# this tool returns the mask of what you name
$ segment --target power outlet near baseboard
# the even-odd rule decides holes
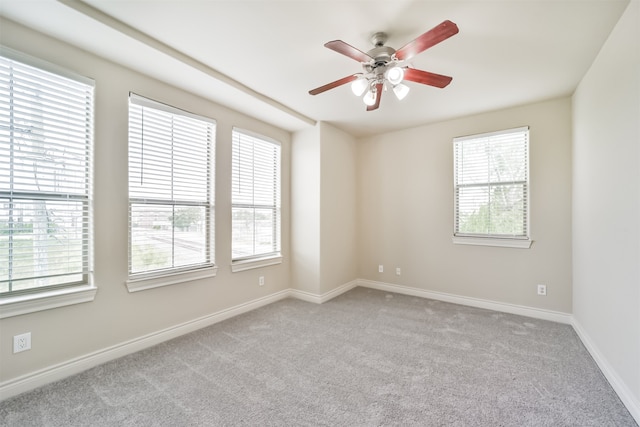
[[[537,287],[537,294],[541,296],[546,296],[547,294],[547,292],[546,285],[542,284],[538,284]]]
[[[28,332],[23,334],[17,335],[13,337],[13,354],[17,353],[32,349],[31,348],[31,334],[32,333]]]

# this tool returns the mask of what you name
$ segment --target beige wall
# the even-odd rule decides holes
[[[292,286],[297,289],[319,295],[320,283],[320,152],[320,125],[304,131],[297,132],[293,135],[292,142],[291,190],[292,198],[291,209],[292,215],[291,231],[292,263]]]
[[[213,313],[290,287],[290,191],[290,134],[284,131],[98,58],[4,20],[0,24],[0,37],[4,45],[64,67],[79,74],[96,79],[95,107],[95,281],[98,291],[95,301],[0,320],[0,382],[26,374]],[[216,187],[216,264],[220,267],[215,278],[128,294],[124,283],[127,277],[127,106],[129,91],[217,120]],[[285,256],[281,265],[235,273],[230,273],[230,202],[231,130],[234,125],[269,136],[282,143],[283,187],[282,250]],[[32,350],[12,355],[12,336],[28,331],[32,332]],[[265,275],[266,286],[258,287],[258,275]]]
[[[610,369],[609,378],[627,405],[632,402],[636,419],[640,419],[640,114],[640,4],[632,0],[573,96],[574,131],[573,258],[574,283],[573,302],[575,323],[582,331],[604,367]]]
[[[571,312],[571,108],[569,97],[395,132],[363,139],[358,146],[358,164],[360,278],[456,295],[567,313]],[[530,249],[454,245],[451,240],[453,229],[453,171],[452,137],[530,125],[531,235],[534,242]],[[547,285],[548,297],[537,296],[535,286],[540,283]],[[378,264],[384,264],[384,273],[378,273]],[[396,266],[401,268],[401,276],[395,274]]]
[[[357,253],[356,242],[357,236],[356,197],[356,143],[354,138],[326,123],[320,123],[322,144],[321,161],[321,250],[321,280],[320,295],[328,292],[357,278]]]
[[[327,123],[319,123],[315,128],[295,133],[293,137],[292,160],[292,248],[293,255],[292,274],[293,287],[320,296],[356,279],[357,275],[356,226],[356,143],[353,137]]]

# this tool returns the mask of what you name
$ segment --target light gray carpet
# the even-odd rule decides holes
[[[14,426],[221,426],[242,425],[275,426],[637,426],[595,364],[570,326],[358,287],[322,305],[287,299],[93,369],[78,375],[0,403],[0,424]]]

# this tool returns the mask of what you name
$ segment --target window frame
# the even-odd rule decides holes
[[[215,263],[215,155],[217,124],[216,120],[205,116],[189,112],[173,106],[165,104],[131,92],[129,96],[128,122],[129,126],[128,147],[128,158],[130,162],[132,148],[131,135],[132,105],[171,114],[172,119],[176,116],[198,120],[211,126],[211,137],[208,143],[206,165],[207,169],[206,202],[170,199],[155,199],[151,197],[131,197],[131,173],[128,167],[128,250],[127,254],[128,266],[128,277],[125,283],[129,292],[134,292],[193,281],[208,278],[215,277],[218,269]],[[200,207],[204,207],[206,211],[204,220],[205,248],[205,262],[190,265],[169,267],[140,272],[132,272],[132,204],[148,206],[160,204],[164,205]],[[176,176],[172,176],[172,183],[175,183]],[[172,141],[171,152],[176,141]],[[175,248],[175,240],[170,244]]]
[[[530,232],[530,148],[530,129],[528,125],[514,128],[453,138],[453,185],[454,195],[453,218],[453,230],[452,243],[457,244],[480,246],[490,246],[525,249],[530,248],[533,242]],[[458,232],[460,222],[459,215],[459,189],[470,186],[458,184],[459,173],[458,168],[458,155],[457,144],[482,139],[490,138],[519,133],[524,133],[525,169],[524,180],[510,182],[507,184],[501,181],[498,185],[505,185],[522,184],[524,188],[524,208],[523,213],[524,235],[469,233]],[[474,183],[473,186],[490,188],[498,182],[487,178],[487,182]]]
[[[93,301],[97,292],[97,288],[94,283],[93,270],[93,247],[94,243],[93,232],[93,159],[95,116],[95,81],[91,79],[49,62],[12,49],[5,46],[0,46],[0,56],[8,60],[26,65],[46,74],[50,74],[85,85],[90,94],[89,101],[85,103],[86,137],[83,146],[85,161],[82,165],[84,172],[83,194],[71,194],[63,191],[55,192],[23,191],[18,192],[18,200],[39,199],[51,201],[60,200],[76,200],[82,203],[82,239],[82,272],[78,273],[82,280],[73,281],[20,291],[4,293],[0,298],[0,319],[81,303]]]
[[[255,139],[265,143],[271,144],[276,147],[278,157],[272,166],[276,168],[273,182],[275,190],[273,194],[274,201],[273,205],[266,206],[257,204],[237,203],[234,199],[234,178],[232,175],[231,184],[231,262],[231,266],[232,272],[238,272],[278,264],[282,263],[282,228],[281,224],[282,218],[282,143],[270,137],[255,132],[240,128],[234,127],[232,131],[232,165],[240,160],[235,158],[235,145],[240,137],[243,135],[251,139]],[[268,209],[273,209],[274,215],[272,229],[273,231],[271,236],[275,247],[273,251],[265,253],[261,253],[238,257],[234,257],[233,253],[234,239],[234,227],[233,212],[234,208],[250,208],[254,209],[257,207]],[[254,243],[256,238],[255,229],[253,231],[253,237]],[[252,184],[256,184],[254,180]]]

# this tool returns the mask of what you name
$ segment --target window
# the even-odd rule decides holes
[[[91,192],[93,125],[93,81],[58,69],[54,66],[4,48],[0,57],[0,298],[3,304],[21,303],[43,297],[67,295],[66,303],[34,307],[18,312],[3,311],[3,317],[90,300],[95,293],[91,280],[91,219]],[[90,298],[68,299],[69,294],[90,290]]]
[[[213,178],[215,121],[131,94],[129,106],[129,279],[127,283],[130,291],[140,290],[213,275],[213,199]],[[176,278],[176,274],[202,269],[203,276]],[[164,276],[162,280],[152,280]]]
[[[482,244],[503,246],[530,247],[528,231],[528,151],[529,131],[527,127],[490,133],[454,138],[454,168],[455,212],[454,243]]]
[[[244,269],[243,265],[249,268],[280,262],[280,225],[281,147],[278,142],[243,130],[234,129],[232,135],[232,259],[235,265],[234,272]],[[255,263],[256,260],[264,261]]]

